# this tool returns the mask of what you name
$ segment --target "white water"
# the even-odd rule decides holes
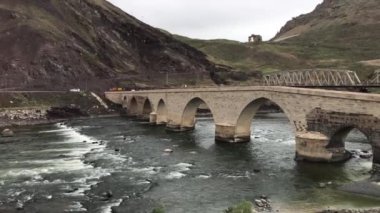
[[[39,134],[48,134],[55,133],[65,139],[58,142],[54,141],[48,142],[54,145],[68,144],[65,148],[47,149],[21,151],[20,154],[35,156],[36,155],[52,155],[62,156],[62,158],[42,160],[36,160],[12,161],[8,163],[15,165],[15,166],[5,170],[0,170],[0,177],[2,180],[0,185],[4,185],[4,180],[12,180],[22,178],[30,178],[22,182],[15,183],[12,185],[20,187],[44,185],[52,185],[56,184],[66,186],[60,187],[62,191],[62,195],[72,197],[85,197],[85,191],[90,190],[90,187],[98,183],[100,178],[111,175],[115,168],[108,168],[106,169],[83,163],[84,155],[91,153],[95,156],[94,159],[104,158],[113,160],[121,163],[128,160],[123,157],[105,151],[106,143],[98,144],[100,143],[93,144],[94,141],[99,141],[95,138],[80,134],[77,129],[61,124],[56,124],[54,130],[40,131]],[[63,181],[62,179],[46,180],[43,177],[47,175],[62,174],[71,174],[75,178],[71,181]],[[80,202],[74,201],[63,211],[70,212],[87,211]],[[13,201],[26,191],[18,189],[16,190],[9,190],[7,194],[9,201]],[[34,195],[25,195],[19,202],[25,203],[32,199]],[[121,201],[111,204],[105,204],[105,209],[109,212],[111,206]],[[53,196],[48,194],[44,196],[50,200]],[[27,165],[28,167],[23,168],[16,165]],[[69,185],[73,185],[74,189]]]

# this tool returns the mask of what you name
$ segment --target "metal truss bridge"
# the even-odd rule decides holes
[[[370,80],[366,81],[361,81],[356,72],[348,70],[321,69],[310,69],[308,70],[298,70],[278,72],[269,74],[263,76],[264,85],[269,86],[284,86],[295,87],[318,88],[373,88],[380,87],[380,70],[375,71],[372,75]]]

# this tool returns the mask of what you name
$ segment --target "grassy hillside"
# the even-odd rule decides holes
[[[274,45],[269,43],[255,44],[251,44],[228,40],[206,40],[192,39],[180,36],[174,36],[178,39],[202,51],[208,55],[209,59],[216,63],[233,67],[234,69],[248,72],[260,70],[261,71],[268,72],[297,67],[304,65],[298,58],[285,50],[283,52],[280,45]]]
[[[289,50],[296,52],[298,56],[306,60],[310,60],[313,66],[345,68],[357,71],[363,78],[367,76],[375,70],[380,68],[380,64],[373,60],[380,59],[380,41],[378,38],[380,34],[380,1],[376,0],[358,0],[354,1],[342,0],[325,0],[311,13],[299,16],[288,22],[272,40],[274,42],[278,41],[282,46],[293,47]]]
[[[328,68],[347,69],[357,71],[359,75],[363,80],[368,78],[372,72],[380,68],[380,41],[378,38],[380,34],[380,1],[376,0],[360,0],[356,1],[340,0],[325,0],[322,4],[318,5],[314,11],[308,14],[302,15],[288,22],[272,40],[258,44],[251,44],[227,40],[206,40],[192,39],[181,36],[174,37],[200,50],[206,54],[211,61],[231,67],[236,70],[242,71],[246,73],[250,73],[254,71],[260,71],[264,73],[278,71],[295,69]]]
[[[260,71],[264,73],[287,70],[298,69],[323,68],[330,68],[347,69],[357,71],[361,78],[366,79],[375,70],[380,68],[377,66],[366,65],[363,61],[376,59],[380,54],[380,48],[369,39],[362,42],[362,46],[357,46],[357,44],[348,42],[343,46],[333,42],[329,43],[318,40],[325,33],[321,31],[318,33],[311,33],[306,37],[295,42],[265,42],[261,44],[251,44],[234,41],[224,40],[204,40],[192,39],[176,36],[176,38],[198,49],[207,54],[209,59],[215,63],[232,67],[235,70],[242,71],[249,74],[256,71]],[[326,29],[327,32],[331,33],[330,29]],[[333,30],[338,31],[335,27]]]

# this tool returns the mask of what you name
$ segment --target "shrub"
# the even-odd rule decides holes
[[[164,207],[163,206],[159,206],[159,207],[154,208],[152,212],[153,213],[165,213]]]
[[[253,208],[253,204],[251,202],[247,201],[243,201],[241,202],[235,206],[231,207],[229,207],[226,211],[225,209],[225,213],[252,213]]]

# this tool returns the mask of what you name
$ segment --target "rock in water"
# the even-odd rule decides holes
[[[104,192],[101,194],[102,198],[103,201],[107,201],[111,199],[113,195],[112,192],[113,191],[108,191]]]
[[[23,210],[24,208],[24,203],[22,201],[18,200],[16,204],[16,209],[19,210]]]
[[[79,190],[79,188],[73,188],[69,187],[68,189],[67,187],[66,193],[73,193]]]
[[[171,149],[165,149],[164,152],[168,153],[172,153],[174,151]]]
[[[326,188],[326,184],[324,183],[319,183],[319,188]]]
[[[359,154],[360,158],[365,159],[370,159],[373,155],[370,153],[363,153],[365,152],[361,153],[360,156]]]
[[[1,133],[2,136],[5,137],[13,137],[14,136],[14,132],[12,130],[8,129],[4,129]]]

